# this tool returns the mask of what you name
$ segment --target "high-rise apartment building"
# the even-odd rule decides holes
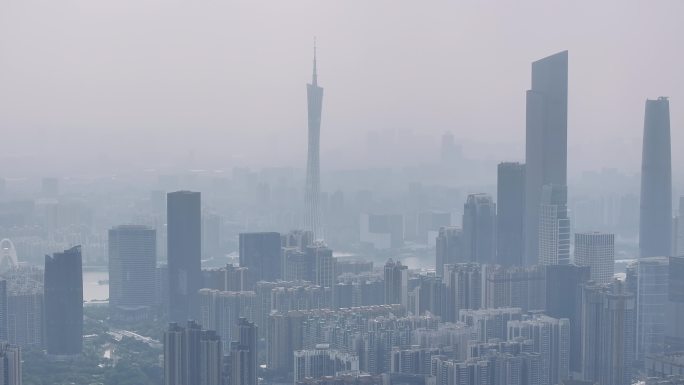
[[[219,385],[223,384],[222,372],[223,368],[222,362],[223,358],[221,340],[214,331],[203,330],[201,326],[193,321],[189,321],[186,327],[182,327],[175,323],[170,323],[168,329],[164,332],[163,341],[163,357],[164,385]]]
[[[562,380],[570,378],[570,372],[569,368],[571,337],[570,336],[570,321],[566,318],[559,319],[543,315],[533,315],[535,316],[520,320],[507,321],[508,340],[513,340],[519,338],[532,341],[533,352],[540,354],[544,383],[553,384],[559,384]]]
[[[525,165],[517,162],[506,162],[498,164],[497,181],[497,250],[496,263],[505,266],[522,266],[524,253],[525,179]]]
[[[525,192],[525,264],[530,265],[536,264],[539,256],[539,234],[537,230],[540,220],[540,212],[543,186],[549,184],[567,186],[567,115],[568,81],[568,51],[563,51],[532,63],[532,82],[531,89],[527,91],[526,131]]]
[[[154,279],[156,264],[156,230],[145,226],[125,225],[110,229],[108,234],[109,278],[109,302],[110,310],[114,316],[122,316],[126,313],[147,313],[155,304]]]
[[[600,285],[588,284],[583,286],[583,299],[581,327],[582,331],[582,379],[589,381],[593,381],[602,385],[628,385],[632,384],[633,367],[635,355],[635,340],[634,329],[636,317],[636,303],[634,295],[625,291],[624,283],[615,280],[611,285]]]
[[[408,266],[402,265],[400,261],[395,262],[390,258],[384,266],[385,304],[401,304],[407,307],[408,303]]]
[[[496,247],[496,206],[491,197],[486,194],[470,194],[464,206],[463,221],[463,231],[464,259],[469,262],[486,263],[492,263],[495,261]]]
[[[661,97],[656,100],[647,100],[645,110],[643,144],[641,179],[639,245],[641,257],[662,256],[670,256],[672,241],[672,182],[669,102],[666,97]]]
[[[167,246],[169,281],[169,320],[177,322],[184,322],[197,316],[197,292],[202,286],[201,259],[201,196],[200,192],[178,191],[167,194]]]
[[[615,257],[614,234],[595,232],[587,232],[583,233],[576,233],[575,238],[574,263],[579,266],[590,266],[591,281],[601,284],[606,284],[612,282],[614,274]]]
[[[81,354],[83,345],[83,281],[81,247],[77,246],[60,253],[55,253],[51,256],[45,255],[44,291],[45,309],[44,313],[45,319],[45,345],[48,354],[58,356],[72,356]]]
[[[257,385],[258,381],[257,373],[258,359],[257,349],[258,335],[257,325],[242,317],[238,322],[238,338],[232,344],[230,353],[231,367],[231,385],[235,384],[240,385]]]

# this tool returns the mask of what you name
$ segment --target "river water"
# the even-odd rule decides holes
[[[107,300],[109,296],[109,286],[107,283],[103,284],[99,284],[98,282],[108,280],[108,271],[83,271],[83,297],[85,302]]]

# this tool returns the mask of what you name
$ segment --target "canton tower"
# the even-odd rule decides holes
[[[323,234],[321,223],[321,216],[319,200],[320,194],[320,129],[322,105],[323,93],[323,88],[318,86],[317,79],[316,46],[314,41],[313,71],[312,82],[307,87],[308,117],[308,149],[307,168],[305,192],[305,213],[304,224],[305,230],[312,231],[314,239],[323,239]]]

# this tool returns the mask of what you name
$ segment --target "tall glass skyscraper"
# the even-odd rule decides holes
[[[568,51],[563,51],[532,63],[532,87],[527,92],[526,127],[526,148],[525,229],[525,265],[535,265],[538,259],[540,206],[542,202],[542,189],[544,185],[551,184],[563,186],[567,185],[567,105],[568,83]]]
[[[525,194],[525,165],[517,162],[507,162],[498,164],[497,183],[497,244],[496,263],[506,266],[519,266],[523,265],[524,245],[524,216]]]
[[[314,235],[314,239],[323,239],[321,212],[320,207],[320,129],[322,109],[323,92],[323,88],[318,86],[317,79],[316,46],[314,44],[313,72],[312,82],[307,85],[308,119],[308,147],[307,168],[305,192],[305,212],[304,225],[306,230],[312,231]]]
[[[641,257],[662,256],[670,256],[672,246],[672,188],[669,103],[666,97],[660,97],[656,100],[646,100],[642,158],[639,246]]]
[[[81,246],[76,246],[63,252],[45,256],[44,288],[45,308],[45,341],[48,354],[59,356],[71,356],[81,354],[83,343],[83,284]]]
[[[201,261],[201,196],[200,192],[178,191],[167,194],[167,245],[169,280],[169,320],[177,322],[183,322],[196,317],[198,291],[202,286]]]

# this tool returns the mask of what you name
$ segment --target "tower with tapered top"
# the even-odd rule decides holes
[[[322,106],[323,94],[323,88],[318,86],[317,77],[316,46],[314,41],[314,49],[312,82],[307,85],[308,117],[308,149],[307,168],[305,192],[305,211],[304,224],[305,230],[313,231],[314,239],[322,239],[323,235],[321,215],[319,197],[320,199],[320,130]]]

